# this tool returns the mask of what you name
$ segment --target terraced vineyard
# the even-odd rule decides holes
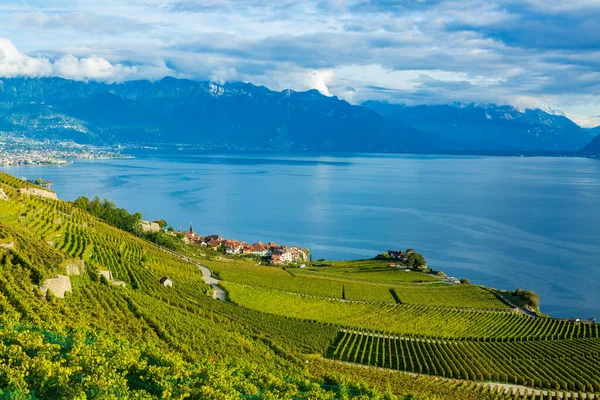
[[[336,342],[328,352],[330,358],[349,362],[426,374],[469,380],[504,382],[536,387],[578,391],[600,391],[600,338],[525,342],[520,341],[514,342],[448,341],[429,339],[410,339],[389,335],[352,331],[341,331]]]
[[[552,390],[532,389],[522,386],[509,385],[490,382],[483,382],[469,381],[451,378],[432,378],[426,375],[411,373],[406,373],[395,370],[363,366],[362,371],[358,371],[353,363],[328,360],[319,362],[316,368],[317,372],[322,374],[326,371],[339,371],[355,380],[369,384],[375,384],[384,376],[387,387],[392,389],[398,385],[414,394],[416,398],[444,398],[448,396],[454,399],[467,400],[487,399],[502,400],[562,400],[567,399],[580,400],[593,398],[588,393],[550,389]]]
[[[246,307],[278,315],[313,320],[321,322],[406,335],[435,338],[462,339],[466,338],[497,341],[525,341],[600,337],[600,329],[598,325],[571,323],[567,321],[547,318],[532,318],[519,313],[493,310],[460,309],[445,307],[376,304],[336,301],[320,298],[226,282],[224,286],[228,289],[231,300]]]
[[[0,397],[75,398],[274,398],[325,399],[344,398],[403,399],[408,392],[424,399],[509,400],[526,397],[466,382],[488,380],[578,391],[598,390],[600,335],[598,326],[525,316],[509,310],[489,292],[476,286],[443,286],[431,275],[388,269],[381,263],[375,264],[373,279],[369,280],[369,262],[340,262],[304,271],[263,266],[237,258],[224,256],[213,259],[194,248],[185,248],[187,256],[195,255],[218,273],[233,302],[217,301],[206,295],[209,290],[196,266],[136,236],[111,226],[71,203],[20,193],[19,188],[32,186],[0,172],[0,186],[9,200],[0,199]],[[68,273],[72,290],[62,299],[40,293],[40,285],[49,278]],[[175,283],[170,289],[159,283],[164,275]],[[98,276],[103,269],[112,273],[111,281]],[[413,377],[398,370],[438,376]],[[387,371],[364,368],[364,365],[384,367]]]
[[[183,369],[153,372],[142,378],[146,383],[138,385],[136,376],[143,371],[144,360],[134,366],[128,362],[114,368],[122,375],[82,386],[77,369],[63,371],[61,377],[46,378],[39,377],[37,367],[46,353],[35,354],[41,349],[35,331],[48,332],[47,337],[65,337],[59,343],[67,342],[73,337],[89,336],[93,338],[78,345],[82,353],[66,361],[70,346],[46,364],[59,371],[59,365],[84,363],[89,379],[101,375],[100,366],[85,357],[92,356],[84,349],[101,335],[108,335],[117,348],[106,349],[107,355],[137,346],[153,353],[159,352],[173,362],[183,356],[187,362],[200,363],[212,360],[223,365],[237,365],[230,373],[252,374],[262,381],[277,385],[278,379],[268,374],[273,371],[303,380],[299,352],[323,353],[335,335],[335,329],[325,325],[276,317],[246,310],[214,300],[206,295],[209,289],[195,265],[185,262],[130,234],[110,226],[66,202],[18,194],[17,188],[2,184],[2,190],[10,199],[0,201],[0,315],[0,371],[13,375],[14,390],[23,394],[34,388],[42,398],[47,398],[47,385],[52,385],[54,396],[61,392],[67,398],[73,398],[85,393],[94,398],[105,390],[120,390],[122,397],[152,391],[154,397],[168,394],[170,382],[182,379],[182,370],[192,371],[200,368],[190,364]],[[85,267],[83,274],[69,276],[74,291],[62,299],[42,296],[37,287],[44,279],[67,273],[66,265],[83,259]],[[324,392],[317,386],[283,391],[291,396],[308,396]],[[126,282],[126,287],[117,287],[98,277],[99,270],[110,270],[115,280]],[[25,346],[22,338],[32,334],[36,339],[26,354],[14,352],[15,347]],[[213,392],[247,393],[229,389],[213,380]],[[158,282],[162,276],[169,276],[174,282],[173,288],[166,288]],[[276,386],[259,384],[251,390],[269,392]],[[0,395],[4,396],[7,383],[0,377]],[[4,181],[19,185],[20,181],[0,174]],[[10,363],[18,359],[22,366],[18,371]],[[296,385],[286,381],[289,390]]]
[[[0,173],[0,184],[4,184],[5,187],[14,188],[41,188],[34,184],[17,178],[11,175],[3,173]],[[52,192],[52,190],[45,188],[43,189],[47,191]]]
[[[509,309],[507,305],[499,300],[491,293],[475,285],[435,285],[415,283],[415,281],[439,282],[440,280],[428,274],[416,272],[407,272],[388,269],[388,273],[392,278],[388,277],[389,283],[371,283],[364,281],[364,275],[358,274],[359,279],[355,279],[353,275],[344,276],[330,273],[325,276],[314,274],[308,274],[299,269],[283,269],[257,265],[249,262],[239,261],[222,262],[217,261],[203,260],[206,265],[218,272],[222,279],[255,287],[296,293],[326,298],[342,299],[342,292],[346,300],[388,303],[393,304],[400,302],[404,304],[482,308],[499,309]],[[384,281],[382,272],[376,279]]]

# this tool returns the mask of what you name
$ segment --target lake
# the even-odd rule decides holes
[[[425,256],[430,266],[457,277],[468,277],[472,282],[503,289],[528,288],[540,293],[543,311],[554,316],[600,317],[600,160],[572,158],[547,158],[381,155],[342,155],[338,156],[251,154],[236,155],[192,154],[141,155],[137,158],[77,162],[65,167],[11,167],[1,169],[16,176],[49,179],[61,199],[72,200],[81,195],[107,198],[132,212],[141,210],[146,220],[165,219],[177,229],[187,230],[192,223],[196,232],[247,241],[271,241],[310,248],[314,259],[370,258],[388,249],[414,248]]]

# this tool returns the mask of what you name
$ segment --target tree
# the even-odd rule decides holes
[[[408,254],[407,260],[408,258],[407,264],[408,268],[415,270],[424,270],[427,268],[425,258],[420,254],[415,252],[411,252],[413,253]]]
[[[464,277],[460,279],[460,283],[463,284],[470,284],[470,281],[465,277]]]
[[[89,200],[87,197],[83,196],[76,198],[74,205],[81,209],[86,210],[88,209]]]
[[[376,259],[389,259],[392,257],[386,252],[379,254],[376,256]]]
[[[167,222],[164,220],[154,220],[153,222],[158,224],[161,229],[167,226]]]

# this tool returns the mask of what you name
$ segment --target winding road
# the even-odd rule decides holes
[[[178,257],[183,260],[192,264],[198,267],[202,274],[203,279],[206,283],[212,287],[212,298],[220,300],[227,301],[227,294],[224,289],[219,286],[219,280],[212,275],[212,271],[208,268],[195,261],[184,255],[178,253],[159,245],[154,244],[164,251]]]
[[[213,288],[212,295],[213,293],[213,298],[220,300],[226,301],[227,297],[226,293],[219,285],[220,281],[213,276],[211,270],[204,266],[191,260],[188,260],[197,266],[200,270],[202,274],[204,281],[208,284]]]

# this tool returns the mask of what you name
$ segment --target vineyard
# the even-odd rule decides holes
[[[229,294],[230,302],[217,301],[207,295],[210,289],[196,266],[132,234],[122,231],[68,202],[19,193],[18,188],[35,186],[0,172],[0,185],[9,200],[0,200],[0,395],[15,398],[130,398],[183,397],[207,399],[233,398],[316,399],[352,398],[404,399],[409,393],[423,399],[509,400],[527,398],[465,381],[493,381],[572,391],[599,391],[600,333],[597,326],[530,317],[512,311],[489,292],[475,285],[447,286],[431,275],[391,269],[381,262],[323,262],[305,270],[276,268],[233,257],[213,257],[189,246],[182,249],[188,257],[194,257],[214,270]],[[43,281],[66,274],[73,289],[62,299],[39,291]],[[159,284],[163,275],[173,280],[173,288]],[[386,372],[363,366],[383,367]],[[400,371],[422,374],[419,378]],[[536,398],[558,400],[550,395]]]
[[[449,398],[464,400],[481,400],[485,399],[504,400],[555,400],[568,399],[579,400],[593,398],[584,392],[577,392],[565,390],[545,390],[529,389],[525,387],[508,387],[504,385],[484,382],[468,381],[450,378],[432,378],[426,375],[421,375],[414,373],[406,373],[395,370],[361,366],[357,368],[354,364],[330,360],[314,362],[313,371],[320,376],[326,376],[329,380],[339,382],[350,378],[352,382],[357,382],[376,387],[390,389],[395,392],[401,392],[412,393],[417,399],[426,398]],[[343,380],[337,377],[343,375]]]
[[[217,261],[203,260],[206,265],[218,273],[222,279],[255,287],[296,293],[334,299],[343,299],[350,300],[396,304],[397,303],[419,305],[503,309],[508,309],[507,305],[499,300],[491,293],[475,285],[435,285],[416,283],[413,281],[430,280],[440,281],[436,278],[423,273],[394,270],[387,272],[389,284],[364,282],[364,273],[357,273],[358,279],[354,275],[324,274],[311,274],[296,268],[293,272],[242,261],[221,262]],[[377,279],[383,281],[385,273],[379,273]]]
[[[110,226],[68,203],[34,196],[21,196],[15,188],[3,184],[2,188],[10,201],[0,201],[0,243],[7,246],[0,249],[0,331],[10,336],[18,329],[21,335],[30,335],[40,330],[69,339],[75,335],[101,334],[123,343],[116,346],[120,349],[129,346],[150,346],[167,357],[182,357],[185,362],[202,364],[212,360],[220,365],[229,365],[234,362],[264,383],[276,378],[268,378],[272,371],[304,379],[299,357],[302,352],[323,353],[335,336],[335,329],[321,324],[286,319],[240,309],[232,305],[213,300],[205,295],[209,289],[195,265],[185,262],[134,236]],[[43,392],[39,382],[32,381],[27,377],[38,375],[35,365],[49,353],[45,350],[36,359],[26,360],[36,349],[20,356],[24,366],[18,373],[9,367],[0,378],[0,388],[12,387],[16,391],[36,387]],[[32,286],[58,274],[67,274],[66,266],[77,260],[84,260],[85,271],[78,275],[70,275],[73,293],[67,293],[64,300],[44,296]],[[128,389],[144,370],[140,364],[122,371],[120,378],[105,382],[104,390],[113,386]],[[89,395],[94,392],[72,382],[77,373],[76,369],[65,371],[58,385],[67,398],[72,398],[69,387],[78,387]],[[150,382],[155,394],[166,390],[167,381],[183,379],[180,368]],[[309,390],[293,389],[293,384],[285,383],[285,393],[295,393],[301,397],[321,393],[322,398],[328,398],[318,386]],[[0,346],[0,368],[9,357],[15,360],[14,343],[7,347]],[[110,270],[114,279],[125,282],[125,287],[117,287],[97,275],[100,270]],[[167,275],[174,281],[174,287],[167,288],[160,284],[160,277]],[[254,391],[267,393],[277,388],[262,384]],[[135,390],[138,395],[149,390],[147,385]],[[1,380],[14,374],[11,383]],[[20,182],[3,177],[5,182]],[[6,338],[5,346],[13,339]]]
[[[313,263],[307,268],[294,270],[294,273],[300,275],[326,277],[336,279],[351,280],[363,282],[393,285],[408,283],[438,283],[439,279],[435,276],[430,274],[412,271],[408,272],[400,268],[390,268],[389,264],[397,264],[392,260],[347,260],[343,261],[317,261]]]
[[[519,313],[491,310],[462,309],[443,307],[359,303],[348,301],[336,301],[310,296],[253,287],[234,283],[227,282],[223,285],[228,289],[231,301],[249,308],[283,316],[298,318],[383,332],[391,332],[402,335],[454,339],[462,339],[466,338],[493,341],[526,341],[583,338],[600,338],[600,329],[598,325],[571,323],[567,321],[544,318],[532,318]]]
[[[405,338],[390,335],[351,331],[341,331],[336,342],[328,352],[328,357],[342,361],[407,371],[416,373],[468,380],[503,382],[542,388],[550,388],[559,390],[588,391],[592,392],[600,390],[600,338],[525,342],[501,342],[449,341],[429,339]]]

